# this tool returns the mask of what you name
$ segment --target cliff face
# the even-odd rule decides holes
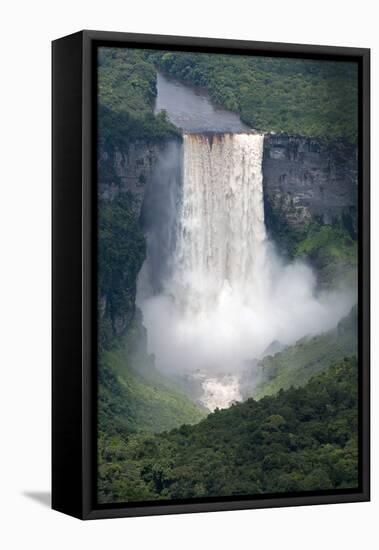
[[[265,136],[263,166],[263,181],[267,223],[269,231],[275,236],[275,232],[284,224],[295,230],[300,228],[308,222],[316,221],[327,225],[341,219],[352,234],[356,232],[358,168],[356,147],[342,144],[338,142],[328,145],[314,139],[278,134]]]
[[[155,190],[163,185],[156,185],[171,177],[171,173],[177,165],[180,140],[168,139],[157,145],[140,141],[132,143],[124,151],[101,149],[99,154],[98,171],[99,223],[99,289],[98,310],[101,340],[106,347],[113,337],[123,335],[137,317],[135,303],[136,295],[137,277],[146,256],[143,215],[144,205],[147,210],[162,208],[159,204],[162,200]],[[155,198],[154,205],[148,202]],[[143,326],[138,321],[135,326]]]
[[[147,183],[152,176],[159,153],[159,147],[141,142],[135,142],[123,151],[102,149],[99,154],[98,171],[99,225],[99,305],[98,310],[101,341],[106,348],[114,337],[123,335],[131,324],[135,315],[136,279],[145,257],[144,238],[140,222],[141,211]],[[117,240],[117,247],[112,246],[112,238]],[[135,243],[141,244],[130,254]]]
[[[338,141],[328,145],[314,139],[278,134],[265,136],[263,163],[263,184],[268,226],[272,225],[273,218],[278,219],[292,227],[300,227],[308,222],[313,221],[329,224],[341,219],[350,224],[352,231],[356,230],[358,169],[357,152],[356,147],[345,145]],[[100,152],[99,169],[99,198],[112,201],[120,193],[130,192],[133,197],[135,213],[139,217],[147,186],[156,174],[157,162],[164,154],[171,142],[155,145],[137,142],[130,145],[126,151],[109,153],[105,150]]]
[[[145,192],[146,183],[151,177],[154,169],[161,149],[159,146],[148,144],[144,142],[135,142],[129,146],[127,150],[123,151],[108,151],[104,149],[99,153],[99,175],[98,188],[99,198],[107,201],[111,201],[121,193],[130,192],[134,199],[133,204],[137,217],[140,213]]]

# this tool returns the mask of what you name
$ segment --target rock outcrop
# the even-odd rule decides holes
[[[176,170],[180,160],[180,140],[169,138],[158,145],[140,141],[130,144],[127,149],[121,151],[116,149],[108,150],[103,148],[99,151],[98,174],[98,196],[100,207],[112,207],[119,217],[111,216],[107,218],[107,230],[99,235],[99,246],[105,253],[105,245],[106,234],[118,233],[118,238],[123,235],[122,242],[116,242],[119,250],[115,249],[108,255],[107,264],[103,269],[112,272],[112,277],[108,277],[107,284],[101,284],[98,303],[98,312],[100,324],[105,329],[100,332],[104,335],[104,340],[109,342],[112,337],[123,336],[132,322],[136,313],[136,296],[137,276],[145,257],[144,251],[137,247],[130,259],[124,249],[139,243],[144,242],[144,211],[156,213],[157,208],[162,210],[162,199],[158,193]],[[120,220],[120,208],[122,209]]]
[[[315,139],[279,134],[268,134],[264,141],[263,182],[266,211],[266,222],[270,231],[275,234],[275,228],[285,223],[295,230],[308,222],[314,221],[330,224],[337,220],[342,220],[352,233],[356,232],[358,173],[357,147],[339,142],[327,144]]]
[[[161,148],[159,146],[147,144],[143,142],[137,142],[130,145],[127,150],[121,152],[117,150],[113,151],[101,150],[99,156],[99,162],[98,193],[100,199],[111,200],[115,198],[119,193],[125,192],[129,192],[133,195],[136,214],[140,212],[145,193],[146,183],[151,176],[156,165],[157,160]]]

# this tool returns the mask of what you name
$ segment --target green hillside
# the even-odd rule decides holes
[[[249,376],[247,372],[244,383],[246,397],[251,394],[256,400],[268,395],[272,395],[283,389],[287,389],[292,386],[296,387],[305,385],[312,376],[328,368],[331,362],[337,361],[348,355],[357,354],[357,310],[356,305],[347,317],[342,320],[335,329],[315,336],[302,338],[295,344],[278,353],[266,357],[259,363],[258,384],[255,377],[253,382],[249,388]],[[254,377],[258,376],[255,371]]]
[[[109,351],[101,351],[99,359],[99,432],[107,435],[120,433],[127,434],[138,431],[158,432],[171,429],[185,423],[191,424],[199,421],[207,414],[192,402],[155,368],[151,357],[142,355],[142,359],[132,358],[126,347],[119,346]]]
[[[305,260],[311,264],[317,272],[319,284],[325,288],[332,287],[339,281],[343,280],[353,285],[356,285],[358,255],[356,234],[353,238],[348,230],[339,223],[329,225],[318,223],[311,223],[298,232],[298,235],[293,235],[292,245],[293,251],[293,258]]]
[[[99,458],[99,476],[98,495],[100,503],[112,502],[221,496],[332,489],[356,487],[358,482],[357,435],[357,365],[355,357],[343,359],[312,379],[305,387],[289,389],[257,401],[251,399],[221,411],[217,410],[195,426],[184,425],[167,433],[156,435],[133,434],[127,438],[115,437]]]

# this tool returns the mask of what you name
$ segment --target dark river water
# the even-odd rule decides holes
[[[155,109],[156,113],[162,110],[166,110],[169,118],[176,126],[187,132],[204,132],[209,131],[224,132],[239,132],[251,130],[248,126],[242,123],[238,115],[232,112],[212,104],[209,96],[205,90],[201,88],[192,87],[184,84],[177,80],[168,77],[159,72],[157,74],[157,97]]]

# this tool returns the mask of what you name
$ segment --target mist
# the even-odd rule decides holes
[[[254,358],[261,358],[268,346],[274,341],[287,345],[294,343],[303,336],[321,333],[335,327],[340,319],[349,313],[356,300],[353,291],[345,287],[333,292],[316,294],[316,278],[311,268],[300,262],[284,265],[273,253],[269,260],[275,264],[271,269],[271,281],[266,281],[267,292],[257,295],[251,300],[246,299],[246,294],[238,289],[233,289],[226,283],[209,307],[193,310],[185,308],[172,297],[172,288],[167,288],[165,292],[147,299],[141,303],[145,325],[147,329],[149,351],[155,354],[157,367],[169,371],[188,371],[197,369],[219,373],[227,373],[239,371],[245,367],[247,362]]]
[[[247,134],[224,134],[211,142],[206,136],[184,135],[183,157],[180,148],[168,149],[162,157],[158,166],[159,181],[165,180],[165,189],[153,182],[146,204],[147,258],[139,276],[137,302],[143,314],[143,321],[147,330],[148,350],[155,355],[156,366],[163,371],[184,373],[198,370],[211,373],[239,373],[253,359],[260,359],[274,340],[288,346],[306,335],[314,335],[335,327],[341,318],[348,314],[356,299],[353,289],[344,284],[330,292],[318,292],[315,272],[302,261],[289,262],[282,259],[269,239],[265,229],[261,164],[262,160],[263,136]]]

